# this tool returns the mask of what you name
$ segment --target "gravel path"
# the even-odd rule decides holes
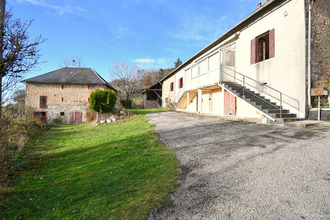
[[[150,119],[149,123],[156,125],[155,129],[160,135],[160,139],[175,153],[181,164],[181,170],[180,185],[172,195],[173,205],[164,208],[150,214],[149,219],[289,219],[330,219],[330,128],[329,124],[319,126],[306,129],[272,125],[261,125],[224,121],[214,117],[202,117],[173,112],[148,114]]]

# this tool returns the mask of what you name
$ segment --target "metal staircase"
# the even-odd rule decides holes
[[[268,99],[255,92],[250,90],[251,89],[246,88],[239,84],[234,82],[223,81],[222,84],[229,90],[237,96],[243,99],[247,102],[254,106],[261,111],[274,118],[290,119],[294,119],[298,116],[295,114],[290,113],[289,110],[284,109],[280,106]]]
[[[291,97],[286,95],[279,91],[269,86],[265,83],[262,83],[244,75],[232,69],[222,66],[220,74],[220,85],[224,86],[225,88],[252,105],[261,111],[274,119],[297,119],[297,114],[291,113],[288,109],[284,109],[283,104],[298,113],[299,111],[299,101]]]

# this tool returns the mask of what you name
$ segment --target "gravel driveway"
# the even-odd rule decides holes
[[[310,128],[293,128],[285,126],[252,124],[237,122],[224,121],[214,117],[202,117],[173,112],[149,113],[150,123],[156,125],[155,129],[160,135],[161,141],[174,151],[181,164],[181,170],[180,185],[172,195],[173,205],[164,208],[150,214],[149,219],[330,219],[330,128],[328,124]]]

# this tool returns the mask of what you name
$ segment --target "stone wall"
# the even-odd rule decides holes
[[[327,74],[330,78],[330,72],[329,74],[330,66],[330,56],[329,58],[330,50],[330,35],[329,31],[330,23],[330,4],[329,0],[318,0],[313,2],[312,13],[312,34],[311,51],[311,55],[312,87],[315,87],[315,83],[322,74]],[[308,10],[308,0],[307,1],[306,0]]]
[[[160,104],[159,106],[159,101],[160,101],[158,97],[157,100],[147,100],[147,93],[144,93],[142,96],[142,108],[147,109],[158,108],[162,106]]]
[[[330,110],[322,110],[321,108],[321,120],[324,121],[330,121]],[[309,114],[309,118],[307,119],[312,120],[318,120],[318,110],[316,109],[312,109],[313,110],[310,110]]]
[[[70,112],[82,112],[82,122],[86,122],[86,111],[89,106],[89,99],[91,92],[97,88],[102,89],[108,88],[104,85],[95,85],[73,84],[52,84],[32,83],[26,82],[26,108],[33,112],[46,112],[48,122],[51,122],[55,119],[59,119],[63,123],[69,123],[70,119]],[[46,105],[48,106],[45,108],[40,108],[40,96],[46,96],[47,98]]]

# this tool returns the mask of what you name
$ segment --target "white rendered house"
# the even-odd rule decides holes
[[[268,121],[274,121],[281,118],[306,118],[306,112],[308,84],[307,65],[307,27],[305,1],[301,0],[274,0],[267,2],[216,40],[207,46],[161,80],[162,86],[162,106],[173,104],[176,110],[204,114],[210,114],[222,116],[229,115],[256,118]]]

